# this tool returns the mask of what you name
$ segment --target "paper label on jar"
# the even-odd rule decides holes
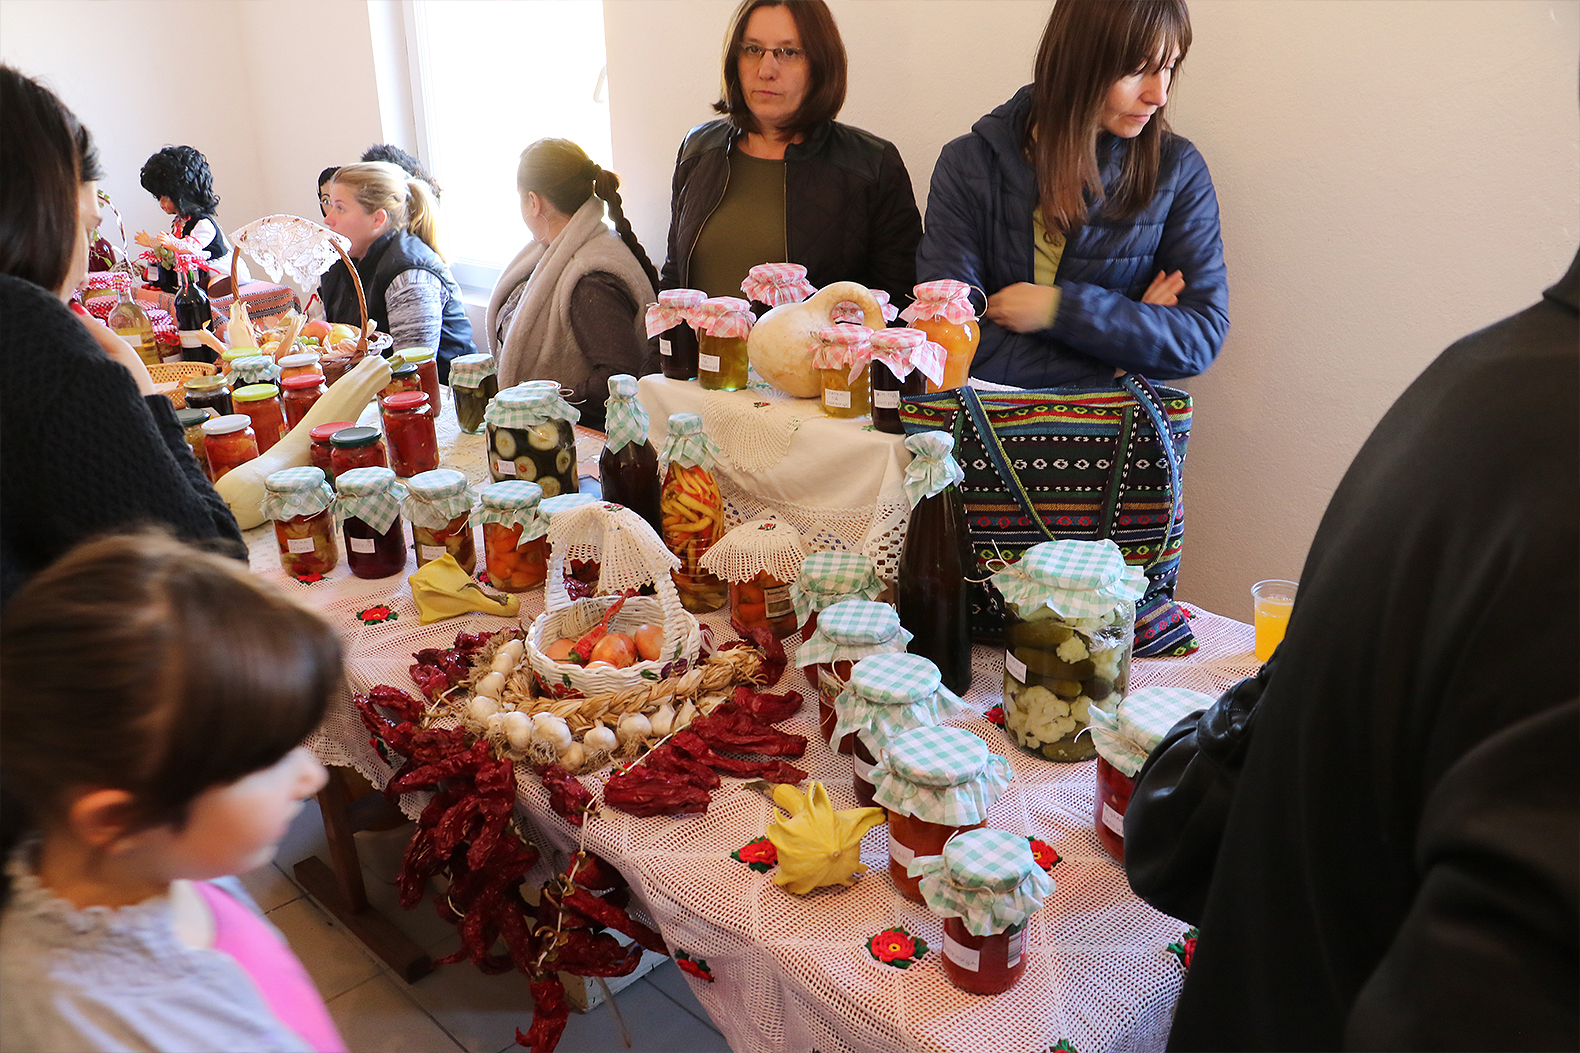
[[[898,409],[900,398],[899,390],[884,390],[874,388],[871,393],[873,407],[879,408]]]
[[[823,401],[825,405],[837,408],[849,408],[851,404],[851,394],[848,390],[830,389],[824,388],[823,393]]]
[[[870,784],[873,783],[872,773],[876,764],[864,760],[857,754],[852,754],[854,776]]]
[[[659,343],[660,354],[667,357],[673,355],[671,343],[668,339],[660,338]]]
[[[293,538],[287,539],[287,548],[290,553],[296,554],[313,552],[315,548],[315,540],[310,537],[306,538]]]
[[[517,469],[513,460],[495,459],[495,469],[497,474],[513,477],[517,476]]]
[[[698,359],[698,363],[699,371],[719,372],[720,368],[720,357],[716,355],[711,355],[699,354]]]
[[[793,613],[794,607],[790,594],[789,585],[768,587],[764,589],[766,608],[766,615],[769,620],[773,620],[787,616]]]
[[[1006,967],[1013,968],[1019,964],[1022,956],[1024,929],[1010,935],[1007,944],[1006,952],[1007,956]]]
[[[352,537],[348,539],[351,551],[359,553],[372,553],[376,551],[376,539]]]
[[[980,954],[978,950],[965,947],[952,938],[946,928],[943,937],[943,953],[952,962],[964,970],[971,972],[980,972]]]
[[[893,861],[904,867],[908,867],[915,859],[915,853],[908,847],[897,840],[891,832],[889,839],[890,854]]]
[[[445,555],[448,551],[446,547],[442,545],[438,546],[420,545],[419,548],[419,559],[426,561],[437,559]]]
[[[1027,666],[1010,652],[1006,650],[1005,657],[1005,664],[1006,670],[1012,678],[1024,684],[1027,679]]]
[[[1103,825],[1120,838],[1124,837],[1123,821],[1124,813],[1100,798],[1096,804],[1100,811],[1100,819]]]

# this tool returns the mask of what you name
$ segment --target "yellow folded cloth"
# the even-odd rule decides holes
[[[426,624],[467,613],[478,612],[508,617],[518,615],[520,603],[518,596],[510,595],[499,597],[486,593],[456,561],[449,553],[427,563],[408,579],[414,602],[420,614],[420,623]]]

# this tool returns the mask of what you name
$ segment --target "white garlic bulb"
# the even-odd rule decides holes
[[[585,751],[582,744],[573,741],[564,750],[559,753],[558,762],[568,770],[575,771],[585,762]]]
[[[539,712],[532,717],[533,729],[533,738],[552,747],[557,753],[564,750],[574,739],[566,721],[562,717],[546,712]]]
[[[491,737],[500,736],[504,736],[504,723],[506,714],[502,713],[495,713],[487,718],[486,723],[487,734]]]
[[[633,740],[642,741],[654,733],[649,717],[639,713],[632,713],[622,717],[619,722],[617,732],[617,740],[623,744]]]
[[[506,682],[504,674],[497,672],[490,672],[479,679],[473,690],[476,695],[485,695],[497,700],[501,699]]]
[[[500,713],[500,704],[497,699],[483,694],[473,695],[468,704],[468,716],[473,720],[485,724],[489,718]]]
[[[495,656],[509,655],[513,663],[519,663],[525,652],[525,642],[519,639],[515,639],[508,642],[500,647]]]
[[[504,715],[504,729],[512,750],[521,751],[527,749],[531,742],[533,728],[532,719],[526,714],[516,710]]]
[[[666,702],[655,711],[649,718],[652,734],[662,737],[669,735],[673,731],[676,714],[674,707]]]
[[[502,652],[496,654],[491,663],[491,670],[507,677],[512,673],[517,664],[517,660],[511,655]]]
[[[672,730],[677,731],[687,727],[697,715],[697,708],[693,701],[688,699],[677,713],[674,720]]]
[[[615,732],[607,727],[601,722],[595,722],[593,727],[583,734],[583,742],[586,748],[590,750],[614,751],[618,745],[618,740]]]

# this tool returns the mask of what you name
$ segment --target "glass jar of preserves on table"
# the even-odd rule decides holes
[[[260,450],[251,418],[244,414],[231,414],[207,420],[202,426],[204,444],[211,481],[216,482],[231,470],[258,457]]]
[[[281,377],[280,367],[272,358],[257,353],[256,349],[250,349],[253,354],[233,360],[229,380],[234,392],[246,386],[254,384],[277,384]]]
[[[892,434],[902,434],[904,430],[899,413],[900,400],[924,394],[928,380],[942,381],[948,353],[942,346],[927,339],[926,334],[915,328],[895,327],[875,331],[871,338],[872,360],[870,375],[871,401],[871,419],[876,430]]]
[[[918,874],[922,901],[933,914],[945,920],[941,963],[948,978],[959,988],[970,993],[988,995],[1005,992],[1019,980],[1025,969],[1024,933],[1030,917],[1038,911],[1055,886],[1052,879],[1036,861],[1026,837],[1000,830],[979,829],[961,833],[948,841],[939,855],[921,860],[911,869]]]
[[[663,374],[670,379],[685,380],[697,379],[698,373],[698,348],[696,331],[696,310],[707,298],[705,291],[691,289],[677,289],[658,292],[656,303],[648,305],[645,320],[647,336],[660,338],[661,367]]]
[[[568,596],[573,600],[592,596],[596,591],[601,573],[601,562],[595,559],[568,558],[564,561],[563,582]],[[550,498],[543,498],[538,507],[542,517],[542,524],[545,531],[557,516],[589,504],[598,503],[600,498],[590,493],[563,494]],[[552,551],[546,550],[548,556],[552,557]]]
[[[962,710],[963,704],[957,695],[943,687],[938,667],[924,657],[903,653],[892,653],[863,658],[852,666],[847,686],[834,700],[836,722],[830,737],[841,742],[853,735],[853,787],[859,805],[869,807],[874,805],[872,770],[881,751],[894,736],[919,727],[935,726]]]
[[[333,473],[338,485],[338,477],[345,472],[360,468],[389,466],[386,444],[383,435],[377,428],[360,426],[345,426],[331,433],[330,442]]]
[[[316,374],[322,374],[321,365],[321,355],[313,352],[301,352],[282,356],[277,360],[280,368],[282,382],[294,376]]]
[[[558,385],[551,381],[531,381],[502,390],[489,404],[485,413],[487,427],[490,475],[494,481],[516,480],[537,482],[545,499],[578,491],[578,476],[574,424],[580,417],[580,411],[565,402]]]
[[[875,803],[888,811],[890,835],[890,873],[896,887],[907,898],[922,903],[915,863],[920,859],[941,854],[950,837],[961,831],[982,827],[988,810],[1002,795],[1013,777],[1008,760],[989,751],[984,741],[965,729],[937,725],[906,731],[889,740],[872,771]]]
[[[268,476],[265,482],[265,495],[262,505],[263,514],[273,521],[282,567],[286,573],[299,580],[316,581],[338,566],[339,556],[332,511],[335,495],[321,470],[311,465],[284,469]]]
[[[914,302],[900,314],[913,327],[924,332],[930,340],[944,347],[947,353],[942,383],[928,382],[928,392],[958,388],[967,382],[981,333],[975,310],[970,300],[971,286],[950,278],[921,283],[913,288]]]
[[[337,477],[336,517],[341,520],[346,544],[347,565],[356,577],[371,579],[388,577],[404,571],[407,561],[404,528],[399,508],[406,489],[386,466],[350,469]]]
[[[696,310],[698,341],[698,380],[701,387],[710,390],[738,390],[747,386],[749,366],[747,339],[755,319],[751,312],[749,302],[739,297],[722,296],[708,298]]]
[[[487,579],[494,587],[507,592],[522,592],[543,584],[547,576],[548,543],[546,534],[548,518],[540,509],[541,489],[534,483],[522,481],[506,481],[491,484],[481,491],[478,519],[482,525]]]
[[[805,546],[795,527],[769,519],[748,521],[733,528],[706,552],[700,560],[701,568],[728,582],[731,626],[745,639],[750,628],[765,628],[781,640],[799,630],[787,582],[795,579],[806,556]]]
[[[332,436],[339,431],[355,427],[354,422],[342,421],[323,424],[313,427],[309,433],[310,442],[309,453],[310,463],[324,472],[327,479],[332,485],[335,477],[333,463],[333,449],[331,445]]]
[[[381,398],[381,413],[390,455],[390,466],[397,476],[408,477],[436,469],[439,463],[436,429],[432,406],[426,392],[410,391]]]
[[[1124,862],[1124,818],[1140,770],[1174,725],[1191,713],[1209,708],[1215,700],[1212,696],[1180,687],[1154,686],[1141,688],[1126,695],[1113,711],[1092,707],[1090,713],[1090,737],[1097,751],[1093,823],[1099,840],[1114,859]]]
[[[880,597],[883,586],[871,559],[861,553],[832,550],[825,550],[810,554],[803,563],[798,577],[790,584],[790,595],[801,630],[802,641],[810,640],[816,630],[819,611],[844,599],[874,600]],[[809,685],[816,689],[814,674],[808,672]]]
[[[491,354],[479,353],[456,357],[450,364],[449,378],[458,423],[462,431],[468,434],[476,434],[483,428],[485,412],[489,403],[498,392],[497,363]]]
[[[397,394],[421,391],[421,384],[416,366],[409,363],[397,361],[392,364],[391,379],[380,392],[381,399]]]
[[[696,615],[719,609],[728,597],[724,582],[701,564],[705,554],[724,534],[723,496],[710,467],[718,451],[704,431],[700,414],[678,413],[669,417],[668,432],[660,458],[667,466],[660,497],[662,540],[682,564],[671,574],[683,607]]]
[[[814,334],[817,344],[812,355],[812,364],[820,372],[821,400],[825,415],[839,419],[865,417],[870,411],[870,371],[872,330],[864,325],[838,324],[819,329]]]
[[[232,396],[235,412],[247,415],[252,421],[253,428],[256,433],[260,452],[266,452],[286,434],[288,429],[277,385],[270,383],[258,383],[243,386],[234,390]]]
[[[282,403],[288,429],[293,428],[303,419],[315,402],[327,392],[324,376],[318,373],[306,373],[286,377],[281,381],[282,395]]]
[[[441,405],[437,355],[434,349],[425,347],[409,347],[396,351],[394,358],[396,362],[410,364],[416,367],[418,377],[419,389],[427,393],[436,413]]]
[[[408,494],[402,507],[411,522],[418,566],[448,554],[470,575],[477,569],[477,558],[471,518],[474,495],[463,472],[441,468],[416,474],[407,481]]]
[[[176,411],[176,418],[183,430],[184,436],[194,456],[206,475],[210,473],[202,428],[202,424],[218,415],[212,410],[188,407]]]
[[[893,607],[886,603],[849,599],[830,605],[819,616],[816,631],[798,647],[795,663],[802,668],[814,667],[816,672],[815,686],[819,707],[819,729],[825,741],[841,753],[851,753],[854,747],[854,734],[848,734],[836,739],[833,734],[837,719],[834,701],[845,688],[855,663],[870,656],[904,652],[912,637],[901,625]]]
[[[187,378],[183,383],[183,393],[186,406],[193,409],[212,409],[217,416],[224,416],[236,412],[232,403],[232,391],[226,377],[222,375],[204,375]]]

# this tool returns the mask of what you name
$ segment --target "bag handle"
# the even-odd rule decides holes
[[[1159,437],[1160,445],[1167,463],[1167,472],[1170,495],[1170,518],[1163,543],[1154,562],[1160,561],[1176,535],[1176,524],[1183,532],[1182,485],[1182,471],[1178,449],[1168,424],[1161,397],[1148,379],[1133,373],[1126,373],[1121,383],[1146,413]]]
[[[1056,539],[1036,510],[1020,479],[1010,463],[997,434],[993,430],[976,390],[967,384],[957,389],[963,406],[984,447],[991,462],[1024,513],[1050,541]]]

